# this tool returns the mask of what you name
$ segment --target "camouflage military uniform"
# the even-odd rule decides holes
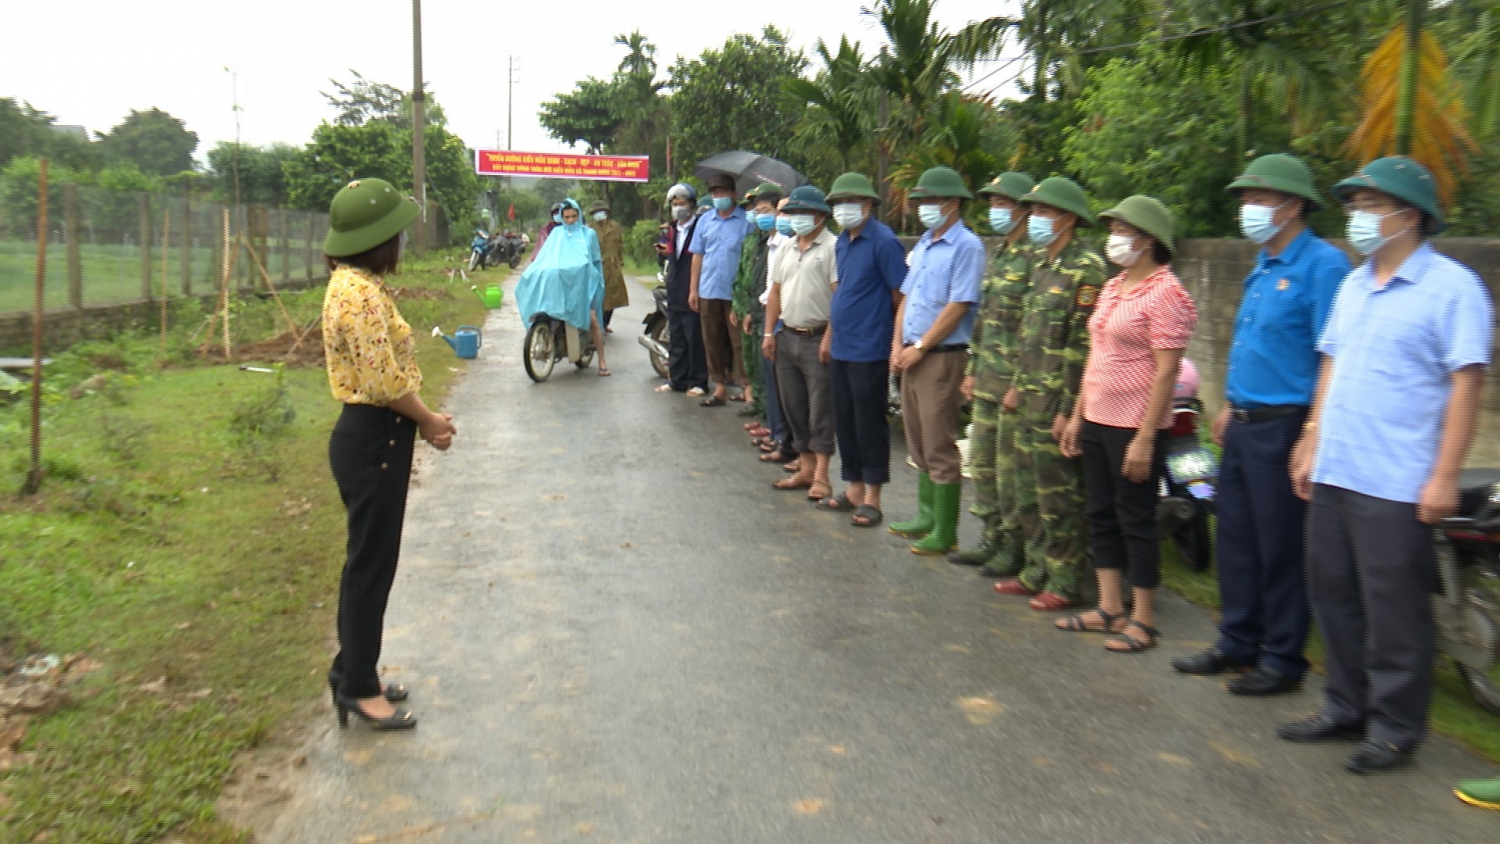
[[[1105,277],[1105,264],[1098,251],[1080,242],[1077,233],[1052,261],[1042,248],[1033,249],[1031,263],[1031,282],[1021,322],[1012,382],[1020,397],[1015,418],[1016,491],[1011,512],[1006,514],[1006,527],[1017,526],[1025,538],[1026,565],[1019,579],[1030,590],[1044,589],[1076,601],[1079,596],[1079,582],[1088,550],[1080,461],[1064,458],[1051,432],[1055,416],[1072,414],[1089,348],[1087,323]]]
[[[976,498],[970,512],[986,521],[985,539],[992,542],[1002,538],[1003,515],[1014,511],[1014,415],[1001,412],[1001,401],[1010,387],[1015,347],[1025,299],[1030,284],[1029,267],[1031,248],[1023,238],[1018,244],[1003,243],[992,256],[982,287],[982,299],[975,327],[966,375],[974,378],[972,426],[969,437],[971,474]]]
[[[761,341],[764,327],[765,309],[759,298],[765,291],[768,279],[768,244],[770,233],[757,230],[747,235],[741,247],[737,275],[732,289],[731,312],[734,319],[741,324],[747,315],[752,317],[752,330],[742,334],[743,367],[747,379],[744,383],[751,385],[753,390],[753,403],[749,410],[756,419],[764,419],[766,410],[764,405],[767,386],[761,370]]]

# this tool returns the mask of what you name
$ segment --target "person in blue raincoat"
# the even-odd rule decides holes
[[[581,222],[581,205],[569,197],[561,203],[561,224],[553,229],[539,249],[517,283],[514,295],[524,324],[530,325],[535,315],[541,313],[565,321],[579,329],[589,325],[598,360],[600,377],[610,375],[605,359],[601,322],[605,287],[600,246],[596,234]]]

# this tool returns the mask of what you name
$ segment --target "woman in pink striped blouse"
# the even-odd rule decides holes
[[[1104,646],[1115,653],[1136,653],[1156,646],[1159,632],[1153,625],[1154,595],[1161,578],[1155,516],[1163,468],[1163,442],[1171,420],[1170,403],[1182,355],[1197,322],[1196,308],[1168,264],[1174,253],[1171,213],[1155,198],[1136,195],[1098,216],[1109,221],[1108,259],[1124,270],[1103,287],[1088,326],[1092,343],[1078,403],[1059,443],[1065,456],[1082,456],[1092,551],[1098,581],[1099,605],[1093,609],[1056,621],[1063,630],[1117,633]],[[1127,570],[1134,600],[1129,618],[1125,615],[1123,585]]]

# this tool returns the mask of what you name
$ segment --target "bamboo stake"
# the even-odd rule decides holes
[[[162,239],[162,264],[163,268],[160,301],[160,352],[164,363],[166,355],[168,314],[167,300],[169,295],[168,278],[168,261],[170,254],[170,242],[171,212],[168,208],[164,214],[164,221]]]
[[[298,326],[292,318],[283,303],[276,288],[269,275],[264,264],[254,249],[247,246],[247,250],[264,280],[277,306],[288,325],[290,331],[298,331]]]
[[[221,284],[222,345],[226,362],[231,359],[229,292],[232,273],[238,253],[237,249],[231,255],[230,230],[230,213],[228,207],[224,207],[222,215],[223,257],[223,274]]]
[[[35,293],[32,326],[33,332],[33,350],[31,400],[31,467],[22,491],[23,495],[32,495],[39,491],[42,482],[40,410],[41,406],[44,297],[48,212],[48,159],[44,158],[39,161],[39,202],[37,235],[38,245],[35,284]]]

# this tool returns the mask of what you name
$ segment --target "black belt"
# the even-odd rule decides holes
[[[825,333],[827,329],[827,324],[813,328],[797,328],[789,326],[782,326],[787,330],[799,335],[808,336],[819,336]]]
[[[1231,407],[1231,418],[1236,422],[1242,424],[1251,424],[1308,412],[1308,407],[1299,405],[1281,405],[1248,409]]]
[[[929,347],[922,350],[927,353],[946,353],[962,351],[966,351],[970,348],[968,344],[958,343],[960,344],[946,344]],[[908,348],[914,347],[913,343],[908,343],[904,346]]]

